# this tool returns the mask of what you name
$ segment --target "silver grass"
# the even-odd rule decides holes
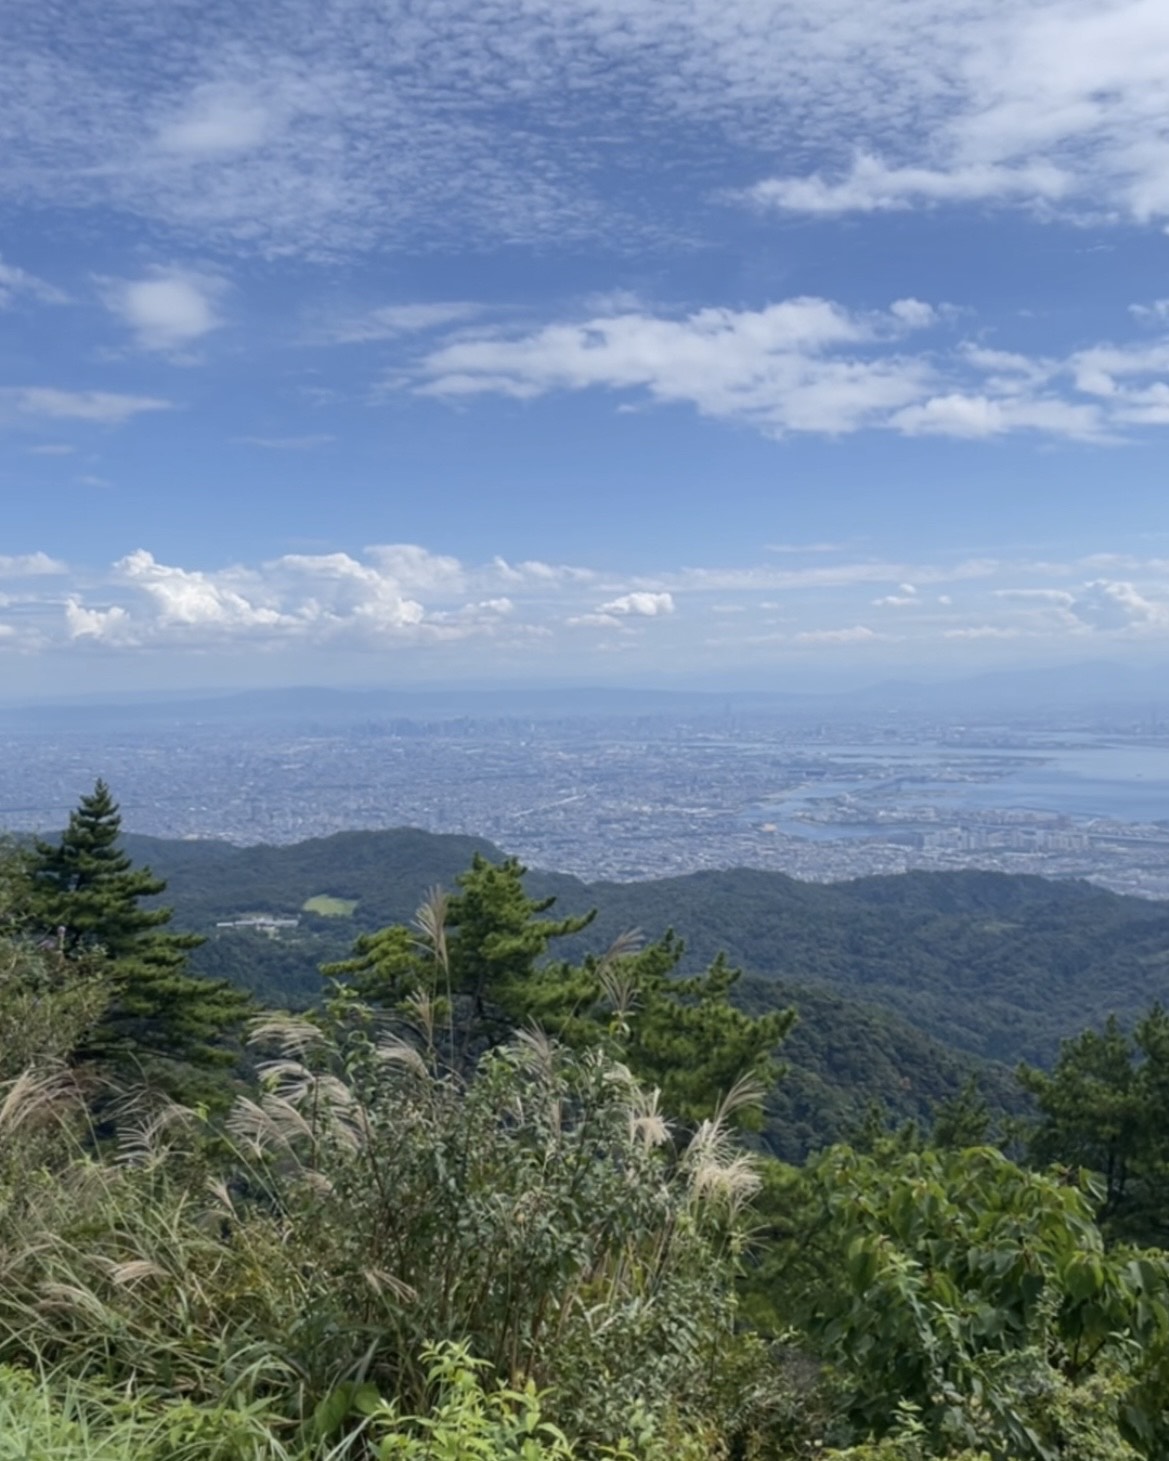
[[[524,1067],[546,1080],[550,1080],[555,1073],[556,1055],[556,1045],[549,1035],[539,1026],[533,1022],[514,1033],[514,1044],[521,1057]]]
[[[423,902],[417,910],[413,922],[415,928],[418,932],[415,941],[424,951],[432,956],[437,964],[445,970],[449,970],[449,957],[446,936],[449,902],[449,895],[441,886],[434,886],[429,889]]]
[[[421,1078],[427,1078],[430,1072],[423,1057],[414,1045],[397,1035],[389,1033],[379,1041],[375,1048],[378,1059],[384,1064],[400,1066]]]
[[[310,1051],[329,1047],[330,1042],[319,1026],[304,1017],[281,1013],[265,1015],[252,1023],[249,1034],[249,1043],[274,1045],[287,1055],[303,1057]]]
[[[29,1122],[45,1117],[57,1117],[64,1106],[73,1107],[76,1103],[77,1091],[71,1075],[63,1069],[30,1067],[6,1085],[4,1100],[0,1104],[0,1134],[10,1135]]]
[[[380,1269],[363,1269],[362,1276],[370,1287],[379,1297],[386,1293],[403,1303],[414,1303],[417,1299],[417,1291],[404,1281]]]
[[[631,1143],[638,1144],[646,1151],[665,1145],[671,1138],[671,1126],[660,1110],[660,1089],[655,1088],[649,1092],[638,1088],[635,1098],[628,1111],[628,1132]]]
[[[726,1205],[734,1213],[760,1189],[761,1180],[753,1162],[748,1155],[741,1153],[727,1161],[705,1160],[695,1165],[690,1171],[690,1185],[692,1196],[701,1201],[715,1201]]]
[[[147,1278],[165,1278],[169,1276],[166,1270],[151,1260],[143,1258],[108,1264],[108,1273],[111,1280],[120,1287],[128,1287],[138,1283]]]

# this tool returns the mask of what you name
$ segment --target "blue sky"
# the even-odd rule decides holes
[[[0,656],[4,695],[244,684],[572,681],[791,686],[1106,658],[1152,663],[1169,657],[1169,8],[1158,0],[291,0],[249,7],[230,0],[7,0],[0,19]]]

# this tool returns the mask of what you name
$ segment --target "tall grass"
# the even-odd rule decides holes
[[[319,1419],[354,1393],[394,1403],[394,1416],[431,1416],[437,1403],[434,1355],[459,1344],[481,1359],[483,1386],[547,1392],[546,1416],[587,1449],[619,1445],[636,1415],[644,1438],[696,1429],[717,1412],[719,1359],[736,1340],[732,1280],[742,1203],[755,1177],[726,1134],[727,1107],[678,1157],[653,1097],[602,1055],[571,1056],[534,1031],[483,1057],[471,1079],[460,1080],[359,1013],[329,1032],[304,1019],[269,1019],[255,1029],[261,1087],[237,1102],[226,1124],[157,1096],[126,1095],[113,1107],[117,1139],[101,1145],[87,1122],[84,1095],[61,1069],[26,1072],[0,1091],[0,1352],[2,1401],[38,1443],[21,1456],[305,1457],[373,1449],[370,1415],[347,1414],[326,1446]],[[385,1431],[375,1451],[390,1455],[393,1431]]]

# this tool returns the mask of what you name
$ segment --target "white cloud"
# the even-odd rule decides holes
[[[1168,216],[1169,21],[1159,0],[821,0],[768,0],[729,6],[722,0],[529,0],[520,6],[452,0],[422,6],[319,0],[308,21],[300,0],[272,0],[261,27],[246,7],[203,6],[197,25],[178,25],[168,7],[131,6],[133,23],[115,24],[98,0],[46,0],[46,6],[9,7],[0,59],[0,143],[11,160],[2,185],[10,194],[65,206],[113,207],[232,249],[325,256],[381,243],[524,242],[656,234],[693,216],[692,194],[675,203],[659,183],[663,154],[679,177],[718,148],[736,176],[761,155],[808,159],[806,173],[765,181],[757,192],[786,206],[819,211],[987,201],[1085,209],[1138,221]],[[597,203],[597,159],[613,153],[626,186],[620,211]]]
[[[1106,632],[1112,631],[1169,627],[1169,603],[1150,601],[1130,582],[1099,579],[1086,583],[1070,604],[1070,611],[1079,621],[1093,629]]]
[[[1015,168],[996,165],[959,165],[946,169],[911,166],[890,166],[877,158],[862,154],[856,158],[849,172],[832,181],[821,175],[768,179],[753,186],[746,195],[757,204],[798,213],[833,216],[851,212],[876,212],[910,208],[925,203],[985,201],[1057,201],[1071,191],[1072,179],[1060,169],[1050,166]]]
[[[173,403],[159,398],[95,390],[73,391],[47,387],[0,387],[0,419],[7,413],[21,417],[39,417],[61,420],[70,419],[93,423],[118,425],[142,413],[171,409]]]
[[[1041,605],[1049,605],[1060,608],[1070,608],[1074,601],[1074,595],[1066,590],[1043,588],[1003,588],[992,590],[993,596],[997,598]]]
[[[1159,298],[1148,304],[1133,304],[1129,306],[1129,311],[1132,316],[1143,323],[1158,325],[1169,325],[1169,298]]]
[[[1003,626],[987,624],[950,629],[943,631],[943,638],[957,640],[1007,640],[1020,637],[1023,632],[1018,626]]]
[[[547,324],[525,331],[500,328],[460,334],[422,355],[409,370],[395,373],[396,387],[412,379],[417,393],[455,400],[493,393],[524,401],[561,391],[639,392],[658,405],[686,403],[708,417],[744,423],[768,434],[810,433],[837,435],[868,429],[890,430],[908,436],[945,436],[984,441],[1019,433],[1102,444],[1116,442],[1135,429],[1169,425],[1169,334],[1136,343],[1090,345],[1061,358],[991,348],[961,340],[944,349],[909,350],[903,338],[909,330],[932,328],[945,313],[917,300],[898,300],[886,311],[854,312],[833,301],[798,297],[756,310],[702,309],[682,317],[639,313]]]
[[[543,570],[504,578],[496,560],[474,565],[414,544],[389,544],[363,550],[288,554],[260,563],[209,567],[167,563],[141,548],[121,558],[106,575],[70,569],[41,553],[0,559],[0,583],[22,576],[18,597],[21,629],[33,624],[49,643],[200,653],[212,649],[378,654],[416,647],[468,646],[467,654],[513,653],[562,643],[565,653],[592,653],[603,641],[646,656],[646,664],[685,663],[703,641],[683,629],[678,595],[715,616],[726,667],[773,646],[801,653],[819,646],[878,652],[882,643],[942,654],[948,641],[1030,639],[1081,647],[1091,635],[1137,639],[1169,635],[1169,560],[1104,551],[1072,562],[955,558],[949,563],[859,563],[801,568],[684,568],[639,578],[581,569],[563,572],[539,560],[528,560]],[[866,622],[874,581],[891,587],[897,634]],[[960,612],[935,586],[962,583]],[[786,591],[782,604],[770,595],[778,584]],[[590,643],[580,630],[604,631]]]
[[[130,614],[122,605],[115,605],[102,609],[85,607],[77,597],[70,596],[65,603],[65,621],[70,640],[94,640],[116,645],[135,644],[138,640]]]
[[[592,627],[622,630],[626,627],[619,618],[611,614],[595,612],[590,612],[568,617],[565,622],[571,627]]]
[[[988,396],[954,392],[944,395],[932,396],[918,404],[905,407],[891,417],[890,424],[907,435],[942,435],[971,438],[988,438],[1022,430],[1031,430],[1069,438],[1091,441],[1105,439],[1108,434],[1106,419],[1096,405],[1047,397],[1018,396],[995,399]]]
[[[879,140],[842,170],[766,179],[750,192],[755,202],[815,215],[953,203],[1019,204],[1042,209],[1064,207],[1142,222],[1169,215],[1165,160],[1169,137],[1169,20],[1159,0],[1114,0],[1108,5],[1075,4],[1065,0],[1029,0],[1008,6],[980,0],[962,7],[881,3],[866,8],[870,24],[913,10],[917,33],[904,39],[900,58],[886,51],[901,112],[866,132]],[[853,65],[873,64],[867,46],[862,46]],[[847,85],[847,60],[838,82]]]
[[[407,591],[430,594],[459,594],[466,589],[467,575],[462,563],[453,556],[435,554],[416,544],[374,545],[366,550],[381,572]]]
[[[68,296],[58,288],[17,266],[7,263],[0,256],[0,309],[8,308],[19,298],[24,297],[41,303],[60,304],[67,302]]]
[[[267,140],[279,123],[271,110],[243,87],[219,84],[197,86],[180,111],[162,124],[157,134],[156,144],[162,151],[200,159],[252,150]]]
[[[593,318],[578,324],[551,324],[527,335],[488,333],[443,344],[420,361],[418,392],[453,399],[492,392],[526,400],[553,390],[645,390],[661,404],[687,402],[712,417],[743,419],[768,431],[844,432],[881,422],[890,412],[920,399],[934,373],[925,360],[872,353],[884,337],[904,330],[907,320],[887,314],[858,314],[823,299],[795,298],[751,312],[708,307],[681,319],[635,314]]]
[[[340,319],[317,330],[315,336],[329,343],[339,344],[376,342],[434,330],[481,315],[485,311],[482,305],[465,301],[437,301],[400,304],[376,308],[362,314]]]
[[[676,607],[672,594],[668,592],[654,592],[636,591],[621,596],[599,606],[596,613],[605,616],[622,616],[655,617],[672,614]]]
[[[794,642],[808,644],[849,644],[869,642],[885,637],[867,626],[857,625],[845,628],[805,631],[799,632],[792,636]]]
[[[186,349],[223,324],[216,307],[225,290],[224,282],[216,276],[189,270],[159,268],[144,278],[136,280],[102,280],[102,290],[107,306],[132,332],[137,346],[143,350],[170,353]]]
[[[578,566],[548,563],[538,560],[527,560],[514,564],[497,555],[490,564],[490,572],[502,583],[511,585],[550,586],[565,583],[588,583],[597,576],[594,570]]]
[[[0,578],[31,578],[63,574],[68,571],[65,564],[41,551],[28,554],[12,555],[0,555]]]

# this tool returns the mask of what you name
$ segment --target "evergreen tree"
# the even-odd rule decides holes
[[[224,1056],[214,1046],[247,1013],[248,998],[227,984],[186,974],[186,954],[204,941],[199,935],[170,932],[166,927],[172,916],[169,908],[143,906],[143,902],[164,892],[166,884],[145,867],[136,867],[120,845],[121,816],[107,784],[99,778],[92,794],[82,798],[58,844],[37,840],[28,861],[31,920],[43,942],[52,942],[69,959],[98,960],[110,990],[110,999],[83,1054],[104,1059],[158,1056],[200,1064],[217,1064]]]
[[[1057,1163],[1086,1168],[1098,1175],[1103,1189],[1098,1218],[1109,1236],[1165,1246],[1169,1229],[1169,1012],[1156,1003],[1128,1034],[1114,1017],[1109,1019],[1102,1031],[1088,1030],[1065,1042],[1051,1074],[1024,1066],[1018,1072],[1021,1083],[1034,1097],[1041,1116],[1032,1134],[1030,1155],[1037,1164]]]
[[[455,896],[434,892],[420,910],[413,929],[397,924],[358,939],[353,959],[324,968],[325,975],[345,976],[358,996],[417,1017],[421,995],[437,1042],[447,1047],[451,1064],[466,1067],[488,1045],[506,1039],[514,1029],[535,1023],[574,1049],[607,1044],[639,1080],[658,1086],[667,1112],[686,1121],[704,1120],[739,1081],[750,1076],[761,1088],[773,1083],[778,1071],[771,1057],[796,1018],[786,1009],[755,1018],[736,1008],[729,998],[740,973],[719,957],[704,974],[682,978],[675,975],[685,947],[672,931],[643,949],[639,935],[624,936],[604,955],[589,955],[579,964],[547,959],[550,943],[579,933],[591,923],[593,914],[556,920],[544,918],[555,899],[529,899],[522,884],[526,870],[514,857],[496,865],[477,854],[470,869],[458,877]],[[758,1102],[745,1104],[737,1119],[753,1125],[759,1116]]]

